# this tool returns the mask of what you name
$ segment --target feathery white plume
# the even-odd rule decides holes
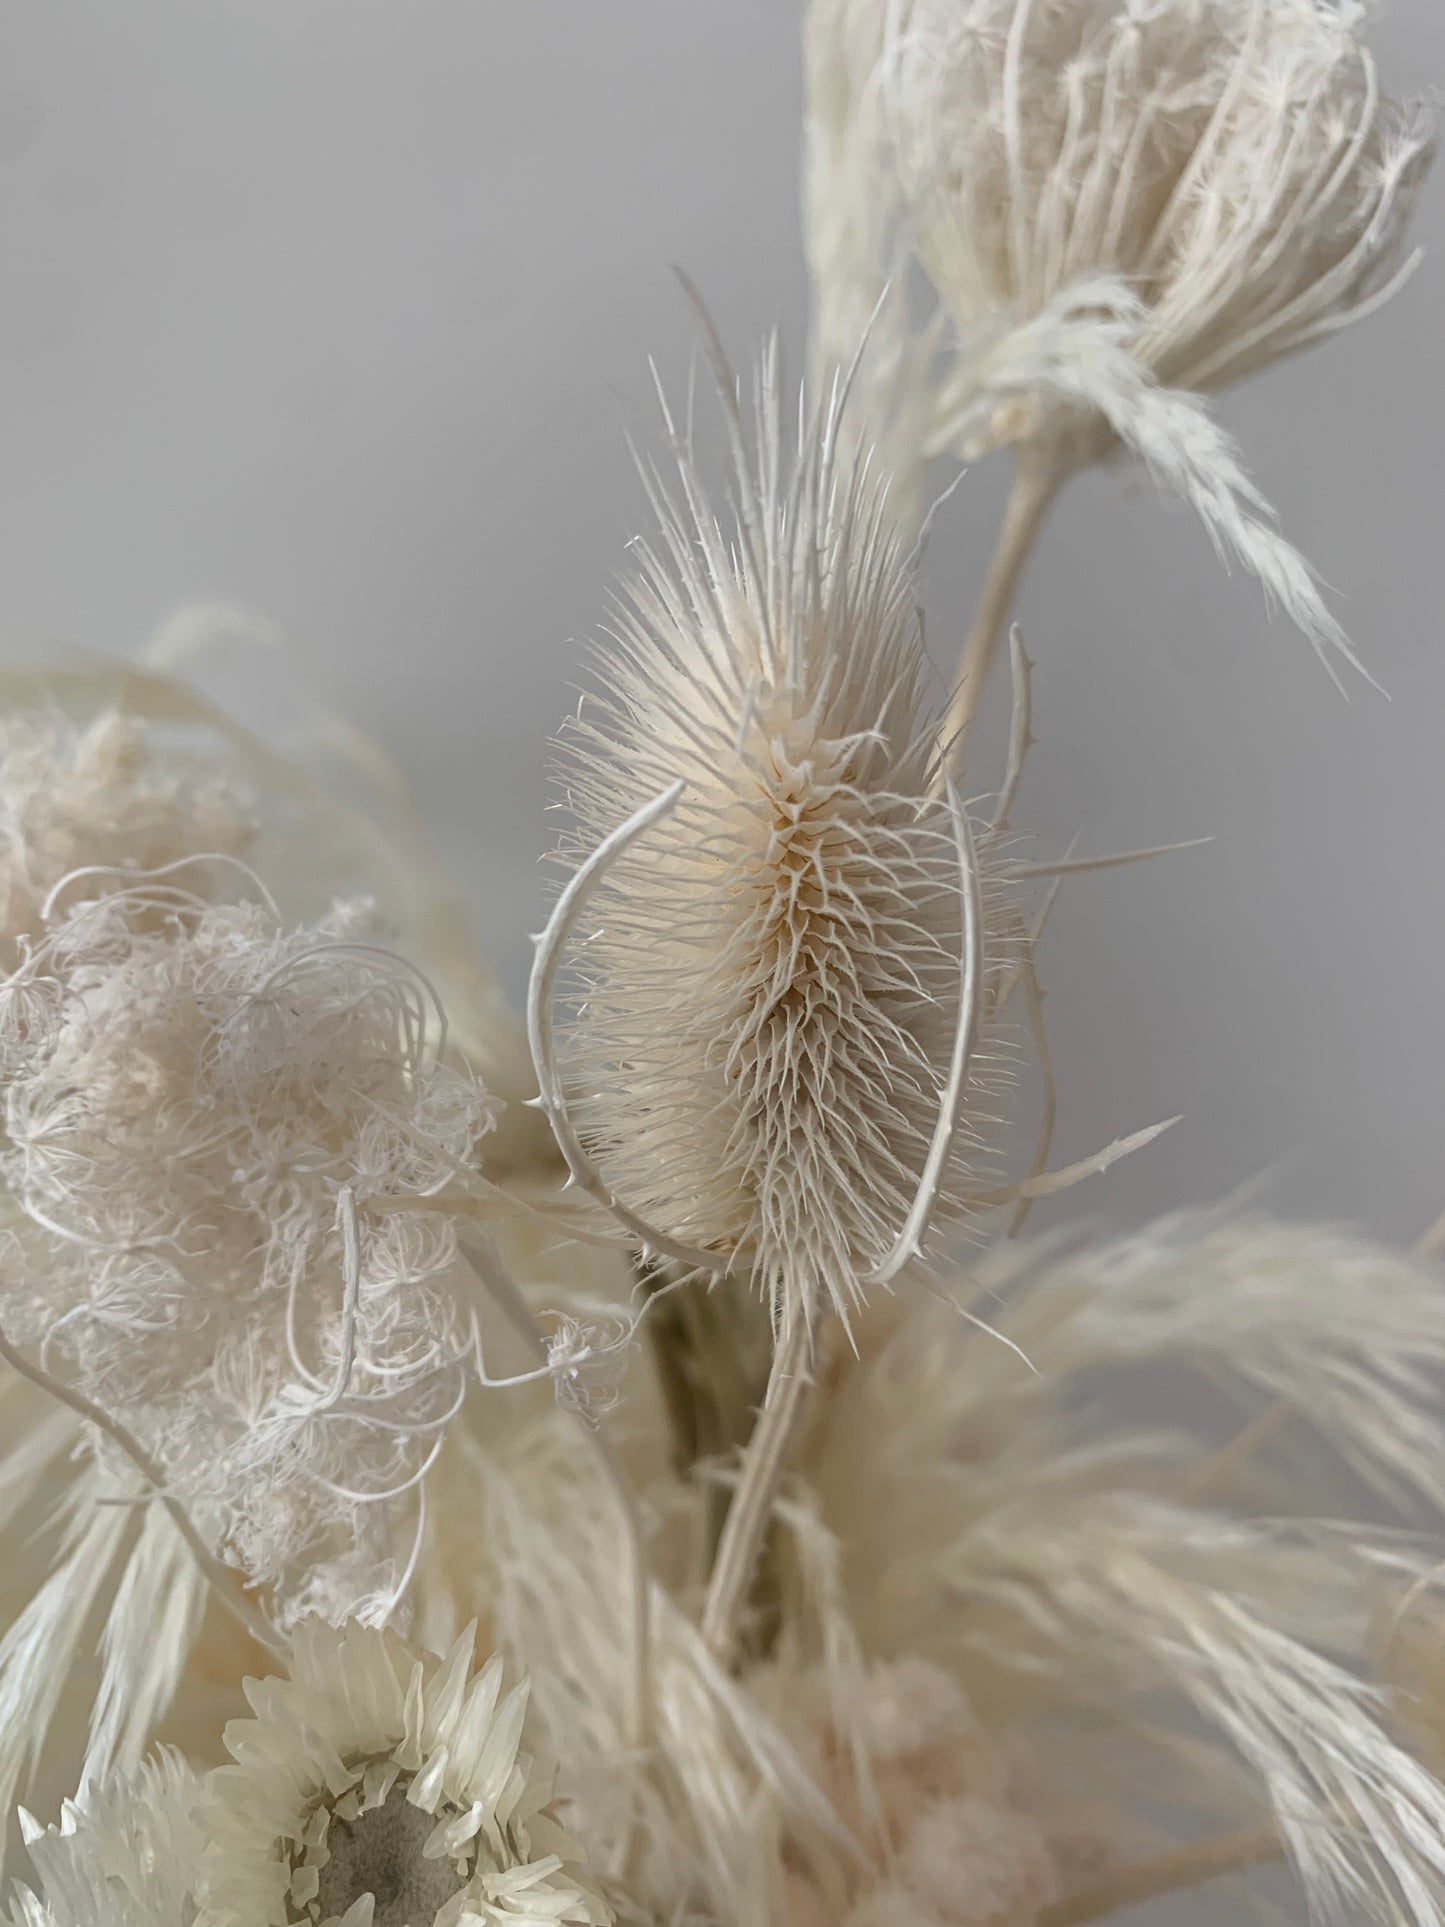
[[[1445,1329],[1436,1271],[1322,1229],[1180,1221],[1096,1249],[996,1251],[958,1288],[1035,1367],[985,1351],[953,1307],[917,1303],[884,1340],[863,1333],[863,1364],[836,1394],[815,1464],[823,1518],[848,1547],[849,1605],[867,1652],[915,1651],[949,1665],[988,1717],[1075,1723],[1115,1748],[1126,1731],[1153,1747],[1154,1796],[1209,1804],[1210,1776],[1227,1786],[1226,1757],[1245,1765],[1276,1831],[1320,1904],[1434,1925],[1445,1917],[1445,1790],[1395,1737],[1375,1666],[1377,1620],[1433,1577],[1431,1551],[1389,1529],[1287,1516],[1300,1484],[1282,1477],[1280,1447],[1292,1427],[1318,1426],[1318,1437],[1387,1493],[1439,1503],[1440,1430],[1432,1409]],[[1267,1395],[1269,1416],[1222,1453],[1183,1429],[1121,1431],[1099,1420],[1117,1406],[1118,1381],[1102,1414],[1091,1400],[1107,1372],[1163,1362],[1197,1370],[1209,1383]],[[1182,1777],[1168,1694],[1206,1721],[1223,1753],[1207,1775],[1197,1752]],[[1099,1751],[1095,1784],[1106,1786],[1108,1754]]]

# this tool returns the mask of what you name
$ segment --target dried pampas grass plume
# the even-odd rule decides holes
[[[941,769],[910,556],[892,530],[883,483],[839,450],[840,390],[800,425],[797,451],[786,449],[774,352],[759,375],[751,446],[733,376],[719,369],[732,461],[728,528],[704,491],[691,440],[668,420],[681,488],[674,500],[651,478],[662,543],[634,543],[635,570],[599,658],[600,684],[561,739],[561,773],[576,826],[564,848],[576,868],[542,945],[532,1007],[543,1095],[576,1173],[610,1203],[644,1244],[700,1271],[749,1271],[768,1298],[784,1341],[830,1310],[847,1319],[870,1282],[887,1283],[918,1253],[934,1209],[967,1204],[970,1154],[987,1153],[997,1101],[980,1036],[999,942],[1001,889],[989,852]],[[551,991],[564,966],[577,977],[557,1068],[550,1020]]]
[[[954,1675],[986,1724],[1050,1736],[1040,1760],[1057,1786],[1080,1783],[1121,1812],[1176,1809],[1202,1842],[1097,1871],[1043,1915],[1058,1927],[1104,1915],[1165,1889],[1287,1853],[1319,1914],[1437,1927],[1445,1912],[1445,1791],[1434,1776],[1436,1755],[1387,1704],[1380,1638],[1411,1602],[1438,1615],[1438,1543],[1413,1531],[1341,1517],[1329,1474],[1345,1462],[1374,1502],[1438,1518],[1445,1433],[1435,1407],[1445,1348],[1445,1294],[1436,1268],[1323,1227],[1224,1221],[1200,1213],[1103,1244],[1000,1246],[954,1284],[962,1302],[986,1303],[1000,1333],[1028,1354],[1036,1372],[989,1346],[935,1301],[882,1309],[838,1388],[810,1465],[822,1520],[844,1547],[845,1604],[865,1655],[926,1655]],[[1121,1430],[1114,1417],[1136,1371],[1169,1370],[1170,1425]],[[1247,1422],[1224,1449],[1209,1434],[1207,1388],[1236,1402]]]
[[[1061,480],[1122,445],[1197,510],[1219,551],[1244,563],[1319,649],[1349,650],[1303,559],[1279,536],[1265,502],[1200,398],[1373,312],[1414,269],[1404,232],[1434,145],[1429,125],[1383,100],[1363,31],[1367,8],[1326,0],[989,0],[816,0],[812,16],[809,217],[818,358],[825,367],[853,354],[880,290],[892,279],[864,366],[865,436],[876,438],[915,501],[929,457],[1015,448],[1021,473],[988,629],[965,664],[979,682],[1022,559]],[[910,257],[922,267],[934,307],[927,321],[910,314],[906,267]]]

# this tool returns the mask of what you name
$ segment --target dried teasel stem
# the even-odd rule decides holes
[[[730,1663],[737,1642],[738,1624],[772,1515],[773,1505],[791,1447],[806,1411],[806,1393],[812,1379],[808,1369],[814,1336],[803,1316],[795,1316],[774,1352],[767,1395],[744,1457],[742,1473],[722,1533],[701,1620],[701,1633],[709,1651],[721,1666]]]
[[[971,1194],[969,1202],[976,1209],[989,1208],[1022,1200],[1039,1200],[1069,1189],[1088,1178],[1106,1172],[1114,1163],[1144,1148],[1182,1120],[1180,1115],[1113,1141],[1099,1152],[1052,1172],[1046,1172],[1009,1185]]]
[[[1004,519],[974,617],[961,654],[958,677],[940,738],[953,767],[959,767],[968,730],[980,705],[1022,576],[1064,475],[1054,466],[1031,463],[1021,465],[1007,503]]]
[[[128,1427],[85,1395],[26,1358],[0,1328],[0,1357],[22,1376],[101,1431],[129,1458],[160,1500],[221,1604],[260,1646],[274,1654],[284,1654],[288,1648],[279,1633],[237,1593],[234,1574],[205,1545],[184,1506],[166,1491],[163,1471]]]
[[[1267,1827],[1223,1834],[1119,1868],[1042,1909],[1038,1927],[1080,1927],[1161,1896],[1280,1859],[1284,1852],[1277,1833]]]
[[[641,1517],[632,1485],[602,1427],[582,1426],[593,1446],[616,1497],[629,1548],[631,1576],[632,1657],[629,1716],[629,1741],[638,1748],[648,1745],[654,1724],[651,1679],[651,1581]],[[541,1366],[549,1365],[546,1338],[529,1303],[486,1238],[459,1238],[460,1249],[496,1303]]]

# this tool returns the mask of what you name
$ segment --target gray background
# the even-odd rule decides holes
[[[190,597],[238,599],[278,622],[343,709],[392,747],[478,907],[494,955],[515,984],[541,893],[545,737],[572,700],[580,637],[595,625],[625,539],[646,521],[623,433],[652,430],[645,356],[680,377],[692,332],[667,264],[692,270],[740,359],[774,322],[799,356],[805,304],[796,208],[800,109],[799,8],[776,0],[125,0],[5,0],[0,15],[0,647],[15,660],[59,640],[124,653]],[[1433,254],[1398,304],[1357,332],[1231,396],[1224,411],[1290,532],[1338,589],[1343,617],[1394,701],[1357,686],[1348,705],[1247,581],[1226,579],[1195,522],[1125,476],[1088,477],[1065,495],[1021,604],[1038,672],[1036,750],[1021,815],[1048,852],[1080,830],[1091,852],[1212,833],[1210,848],[1068,888],[1043,952],[1062,1088],[1061,1159],[1180,1110],[1185,1123],[1083,1196],[1115,1220],[1219,1196],[1264,1172],[1275,1202],[1409,1236],[1445,1204],[1445,1055],[1442,1038],[1445,650],[1440,646],[1443,196],[1429,191],[1419,224]],[[1003,477],[987,464],[953,498],[934,549],[928,603],[939,657],[949,660],[995,526]],[[1387,75],[1409,89],[1445,76],[1445,12],[1432,0],[1400,0],[1376,36]]]

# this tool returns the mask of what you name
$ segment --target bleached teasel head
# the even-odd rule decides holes
[[[634,569],[598,659],[600,686],[562,738],[562,773],[577,826],[565,848],[578,864],[543,943],[531,1010],[544,1098],[576,1172],[653,1248],[698,1267],[751,1269],[784,1325],[831,1305],[845,1314],[869,1279],[888,1280],[917,1249],[934,1204],[965,1199],[968,1154],[983,1150],[993,1106],[979,1052],[1000,903],[988,856],[942,770],[915,593],[914,559],[893,531],[884,482],[839,447],[840,393],[802,420],[795,452],[786,447],[774,353],[759,375],[752,448],[732,375],[719,375],[732,455],[726,527],[705,491],[688,438],[672,430],[679,493],[651,487],[662,541],[633,544]],[[579,986],[558,1068],[546,1010],[567,939]]]
[[[1315,641],[1342,642],[1298,557],[1277,535],[1232,446],[1196,399],[1371,313],[1414,268],[1404,231],[1434,144],[1428,123],[1384,100],[1362,31],[1369,9],[1343,0],[816,0],[812,30],[813,102],[809,204],[819,355],[827,363],[852,356],[867,309],[910,256],[922,266],[937,308],[929,324],[914,327],[900,278],[886,302],[870,358],[884,443],[902,467],[948,450],[968,458],[1006,444],[1055,474],[1124,444],[1197,508],[1219,546],[1238,555]]]

